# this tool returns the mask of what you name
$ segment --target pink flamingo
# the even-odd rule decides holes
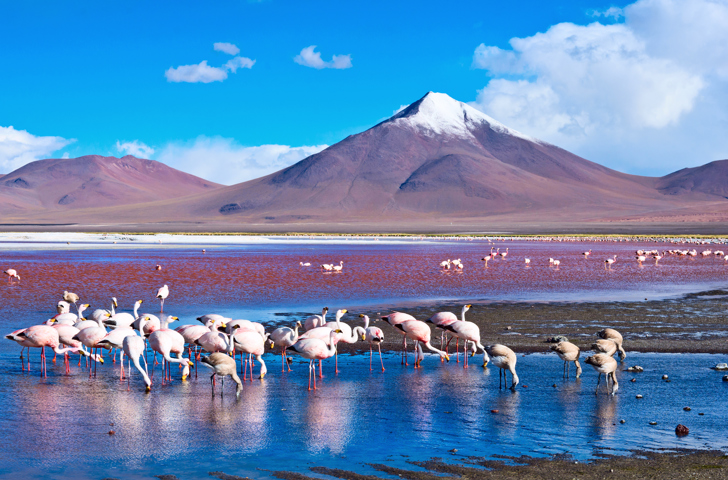
[[[288,371],[292,371],[287,360],[286,349],[290,347],[298,341],[299,337],[299,328],[303,327],[300,321],[298,321],[293,329],[286,327],[281,327],[274,330],[270,335],[271,345],[279,344],[282,348],[281,354],[282,362],[282,372],[284,372],[287,365]]]
[[[415,341],[415,359],[414,368],[420,368],[420,364],[423,359],[423,353],[421,344],[424,344],[427,348],[449,361],[449,355],[446,353],[433,347],[430,342],[431,336],[431,331],[425,322],[417,320],[409,320],[398,324],[394,326],[403,332],[405,336]]]
[[[144,337],[145,318],[141,317],[139,327],[141,336],[128,336],[123,339],[122,350],[129,360],[129,374],[127,377],[127,390],[129,388],[131,377],[131,363],[133,363],[135,367],[141,374],[145,383],[147,392],[151,390],[151,381],[147,372],[147,365],[146,360],[143,356],[146,349],[146,345]],[[144,358],[144,369],[142,369],[139,359],[140,357]]]
[[[236,329],[232,335],[231,339],[234,350],[239,352],[243,355],[248,355],[250,359],[246,358],[246,365],[244,368],[244,375],[243,380],[246,380],[247,366],[249,362],[250,368],[250,381],[253,382],[253,367],[252,356],[254,355],[260,364],[260,379],[264,378],[267,372],[267,368],[265,363],[262,358],[264,351],[266,338],[262,337],[255,331],[243,331]]]
[[[13,332],[9,334],[5,335],[5,338],[16,342],[22,347],[20,352],[21,366],[23,371],[25,370],[25,366],[23,352],[28,347],[28,370],[30,370],[30,361],[29,348],[33,345],[25,338],[18,335],[26,330],[25,329],[21,329]]]
[[[58,324],[54,324],[53,326],[59,334],[59,339],[60,343],[69,347],[78,348],[83,350],[83,344],[78,340],[73,339],[80,331],[72,325]],[[94,354],[87,354],[85,355],[80,355],[78,365],[80,366],[82,356],[90,356],[95,361],[103,363],[103,359],[100,355]],[[64,362],[66,366],[66,373],[70,374],[70,362],[68,352],[64,356]]]
[[[163,312],[163,307],[165,299],[169,296],[169,289],[167,285],[166,284],[162,286],[164,287],[159,288],[156,297],[157,298],[161,300],[160,311],[161,312]]]
[[[292,346],[291,348],[305,358],[309,360],[309,379],[308,390],[311,390],[311,379],[313,376],[313,389],[317,388],[316,384],[315,361],[329,358],[336,353],[335,339],[336,331],[329,329],[329,341],[328,345],[322,340],[315,338],[302,339]]]
[[[171,372],[170,363],[176,363],[183,365],[182,379],[184,382],[189,374],[189,367],[195,365],[190,361],[183,357],[184,349],[184,337],[177,332],[168,328],[169,323],[180,319],[170,315],[165,320],[161,329],[154,332],[149,336],[149,344],[154,351],[161,354],[166,364],[163,361],[163,371],[166,367],[164,379],[171,381]],[[172,352],[176,354],[177,358],[171,357]]]
[[[10,268],[10,269],[5,270],[3,273],[7,275],[8,275],[8,282],[11,283],[13,278],[18,279],[16,280],[20,281],[20,277],[15,269]]]
[[[49,347],[57,354],[64,354],[67,352],[81,352],[82,355],[87,353],[79,348],[60,348],[59,336],[57,330],[52,327],[45,325],[36,325],[26,329],[18,334],[18,336],[27,340],[31,347],[36,348],[41,348],[41,376],[47,377],[47,372],[45,351],[45,347]]]
[[[384,333],[379,327],[369,326],[369,316],[361,314],[359,316],[364,319],[365,340],[369,343],[370,349],[370,372],[372,369],[372,357],[373,355],[372,346],[377,345],[379,353],[382,370],[384,373],[385,369],[383,363],[381,351],[381,344],[384,340]]]
[[[405,313],[395,311],[386,316],[383,316],[380,318],[392,326],[397,327],[397,325],[406,321],[417,320],[412,316]],[[403,335],[403,348],[402,359],[401,363],[407,365],[406,342],[407,338],[406,335]]]
[[[436,328],[442,329],[441,336],[441,348],[445,348],[446,352],[452,337],[446,345],[444,341],[446,333],[449,329],[448,327],[458,321],[465,319],[464,315],[473,305],[466,305],[462,307],[461,316],[461,320],[454,313],[448,312],[438,312],[425,322],[434,324]],[[456,363],[459,363],[459,337],[456,337]]]
[[[314,315],[310,316],[304,320],[304,325],[306,330],[311,330],[311,329],[323,326],[326,324],[326,315],[328,311],[328,307],[323,307],[321,315]]]

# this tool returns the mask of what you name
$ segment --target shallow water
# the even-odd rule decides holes
[[[185,320],[203,313],[213,312],[268,322],[276,322],[275,312],[318,312],[324,305],[334,309],[386,305],[390,306],[417,305],[438,301],[595,301],[656,299],[725,286],[728,281],[728,264],[719,258],[663,258],[658,266],[648,262],[641,267],[633,259],[636,248],[676,248],[669,244],[506,242],[497,245],[502,249],[509,248],[509,256],[491,260],[486,269],[481,259],[492,247],[485,242],[413,242],[380,245],[318,244],[293,241],[279,244],[215,245],[205,248],[181,247],[4,251],[0,267],[18,269],[22,282],[1,287],[0,326],[26,315],[44,317],[65,289],[79,293],[93,308],[108,307],[111,296],[116,296],[122,308],[129,310],[137,298],[145,301],[141,311],[157,312],[159,308],[154,296],[162,284],[169,284],[171,293],[165,304],[167,310]],[[446,258],[460,258],[465,265],[463,272],[442,271],[438,264]],[[321,273],[318,264],[344,262],[344,273]],[[611,269],[605,269],[603,259],[618,254],[618,260]],[[560,268],[549,267],[549,257],[561,259]],[[582,258],[581,252],[591,248],[593,252],[589,260]],[[314,266],[302,268],[298,262],[309,262]],[[531,258],[531,266],[525,266],[524,257]],[[163,267],[159,272],[153,268],[157,263]]]
[[[498,389],[498,370],[479,368],[476,356],[470,369],[427,356],[422,370],[402,367],[396,353],[385,353],[386,372],[369,371],[367,356],[341,356],[338,376],[328,361],[322,388],[312,393],[306,390],[307,366],[297,359],[291,374],[280,374],[280,357],[267,353],[269,376],[248,384],[238,401],[229,382],[227,396],[210,398],[209,370],[201,370],[199,379],[181,383],[177,370],[172,385],[156,385],[147,395],[135,375],[130,392],[118,379],[118,366],[105,364],[94,379],[74,364],[71,376],[63,375],[62,361],[49,368],[50,378],[39,379],[38,352],[32,352],[32,372],[21,371],[17,344],[0,341],[1,438],[8,439],[0,453],[0,478],[147,478],[170,472],[184,478],[206,477],[209,470],[269,479],[271,470],[305,471],[312,464],[373,473],[363,464],[385,462],[410,468],[406,461],[443,457],[457,460],[459,455],[545,455],[568,452],[583,460],[602,451],[621,453],[637,448],[692,447],[728,448],[728,426],[724,423],[728,383],[709,367],[728,359],[722,355],[630,354],[627,363],[645,366],[644,374],[619,373],[620,389],[615,398],[593,394],[597,376],[588,365],[581,380],[562,381],[562,363],[553,355],[527,355],[517,360],[521,384],[516,393]],[[577,301],[654,299],[726,286],[728,269],[720,259],[682,259],[671,257],[640,267],[632,259],[635,248],[669,248],[647,244],[506,242],[497,246],[510,249],[506,259],[493,259],[486,270],[480,260],[491,248],[486,242],[414,242],[371,245],[294,243],[214,246],[196,247],[4,250],[1,268],[15,267],[22,276],[21,284],[0,284],[0,326],[9,331],[41,322],[51,316],[63,290],[75,291],[94,308],[106,307],[113,294],[127,310],[139,297],[145,301],[141,312],[160,310],[153,295],[166,282],[172,291],[164,310],[191,324],[198,315],[213,312],[274,324],[291,322],[290,315],[332,307],[425,305],[439,301]],[[344,261],[343,274],[324,274],[314,267],[299,267],[299,261],[336,263]],[[437,265],[445,258],[462,258],[464,272],[442,272]],[[691,429],[689,437],[676,438],[673,431],[678,421]],[[620,257],[611,270],[604,270],[603,259],[616,253]],[[548,257],[562,260],[558,269],[548,267]],[[593,248],[592,258],[585,261],[580,252]],[[656,317],[649,330],[660,331],[660,318]],[[387,348],[397,348],[396,339],[388,339]],[[524,266],[525,255],[532,259],[531,267]],[[671,383],[660,380],[667,372]]]
[[[207,373],[182,384],[177,371],[172,385],[156,385],[151,394],[144,394],[137,375],[130,391],[119,381],[116,367],[104,365],[94,379],[74,366],[72,376],[63,376],[60,361],[47,380],[22,372],[15,355],[1,355],[5,381],[0,384],[0,400],[6,413],[0,421],[0,435],[7,440],[0,454],[1,478],[104,478],[146,478],[168,472],[184,478],[201,478],[211,470],[257,478],[271,478],[267,470],[305,471],[312,464],[368,472],[367,462],[406,466],[405,461],[443,457],[456,461],[459,455],[546,455],[567,452],[582,460],[598,453],[624,453],[637,448],[728,448],[728,426],[724,422],[728,382],[721,382],[722,373],[708,368],[727,357],[718,355],[630,354],[627,364],[642,364],[644,373],[619,372],[619,391],[615,397],[593,394],[597,376],[588,365],[581,380],[562,380],[562,362],[554,356],[537,354],[518,357],[520,384],[515,393],[498,387],[498,369],[478,367],[477,356],[468,370],[453,361],[443,365],[436,356],[427,356],[421,370],[401,366],[398,354],[385,355],[386,372],[369,371],[368,356],[340,356],[340,374],[334,374],[332,361],[325,364],[323,383],[317,391],[306,391],[307,365],[297,359],[291,373],[281,374],[279,358],[266,354],[270,370],[265,379],[248,382],[238,401],[230,382],[225,396],[212,399]],[[690,436],[676,438],[674,429],[678,422],[690,427]],[[670,384],[661,379],[662,374],[670,374]]]

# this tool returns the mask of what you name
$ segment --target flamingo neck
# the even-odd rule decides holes
[[[465,314],[467,309],[464,306],[461,313],[461,321],[465,322]]]
[[[110,311],[112,316],[115,315],[115,308],[113,300],[111,306]]]
[[[364,321],[364,329],[367,330],[365,329],[369,328],[369,324],[370,320],[368,316],[366,315],[363,317]]]
[[[234,350],[234,330],[228,334],[228,343],[227,352],[228,354],[232,354]]]
[[[135,302],[134,308],[133,310],[135,320],[137,317],[138,319],[138,310],[140,305],[139,302]]]
[[[139,330],[141,338],[144,339],[144,328],[147,322],[146,321],[145,317],[141,317],[139,321]]]

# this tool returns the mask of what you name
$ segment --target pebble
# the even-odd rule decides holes
[[[664,381],[667,383],[670,383],[672,381],[668,379]]]
[[[651,421],[653,422],[649,422],[650,425],[657,425],[657,422]]]
[[[636,383],[636,379],[634,378],[633,377],[630,381],[634,383],[635,381]]]
[[[728,370],[728,363],[720,363],[711,368],[713,368],[715,370]]]
[[[635,366],[629,367],[627,370],[627,371],[632,372],[643,372],[644,370],[644,368],[640,366],[636,365]]]
[[[627,422],[623,419],[621,419],[620,422],[620,424],[623,424]]]
[[[685,411],[691,411],[691,408],[687,406],[682,409]]]
[[[668,380],[669,376],[668,378],[668,375],[663,375],[662,378],[664,380]]]
[[[458,449],[452,449],[448,451],[451,453],[457,453],[458,451]]]
[[[705,413],[702,412],[698,413],[698,415],[703,416],[704,414]]]
[[[511,326],[507,326],[506,329],[507,330],[512,330],[512,327]]]
[[[723,377],[723,381],[726,382],[728,382],[728,375],[724,375]]]
[[[491,413],[495,414],[499,413],[499,410],[495,409],[493,409],[492,408]]]
[[[108,435],[114,435],[115,433],[115,431],[114,430],[110,430],[108,433]]]
[[[642,399],[643,397],[643,395],[639,394],[637,395],[636,396],[637,399]]]
[[[689,431],[688,427],[685,426],[679,423],[676,427],[675,432],[677,436],[683,436],[688,435]]]
[[[557,388],[557,384],[555,384],[551,385],[555,388]]]

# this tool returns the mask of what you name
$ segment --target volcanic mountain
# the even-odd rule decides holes
[[[660,178],[657,182],[657,189],[663,193],[670,195],[684,195],[697,192],[724,198],[728,198],[728,160],[719,160],[694,168],[685,168]]]
[[[58,212],[71,209],[95,208],[157,201],[210,191],[221,186],[175,169],[156,161],[141,159],[131,156],[120,158],[92,155],[69,159],[49,159],[32,162],[0,178],[0,213],[6,214],[22,212],[27,213],[37,210]]]
[[[326,149],[274,174],[181,201],[194,216],[209,218],[225,216],[225,221],[310,222],[408,221],[414,219],[481,218],[493,215],[547,212],[568,218],[578,211],[582,217],[641,213],[665,202],[666,196],[654,189],[656,179],[623,174],[586,160],[557,147],[512,130],[477,110],[444,94],[430,92],[394,116],[362,133],[353,135]]]

